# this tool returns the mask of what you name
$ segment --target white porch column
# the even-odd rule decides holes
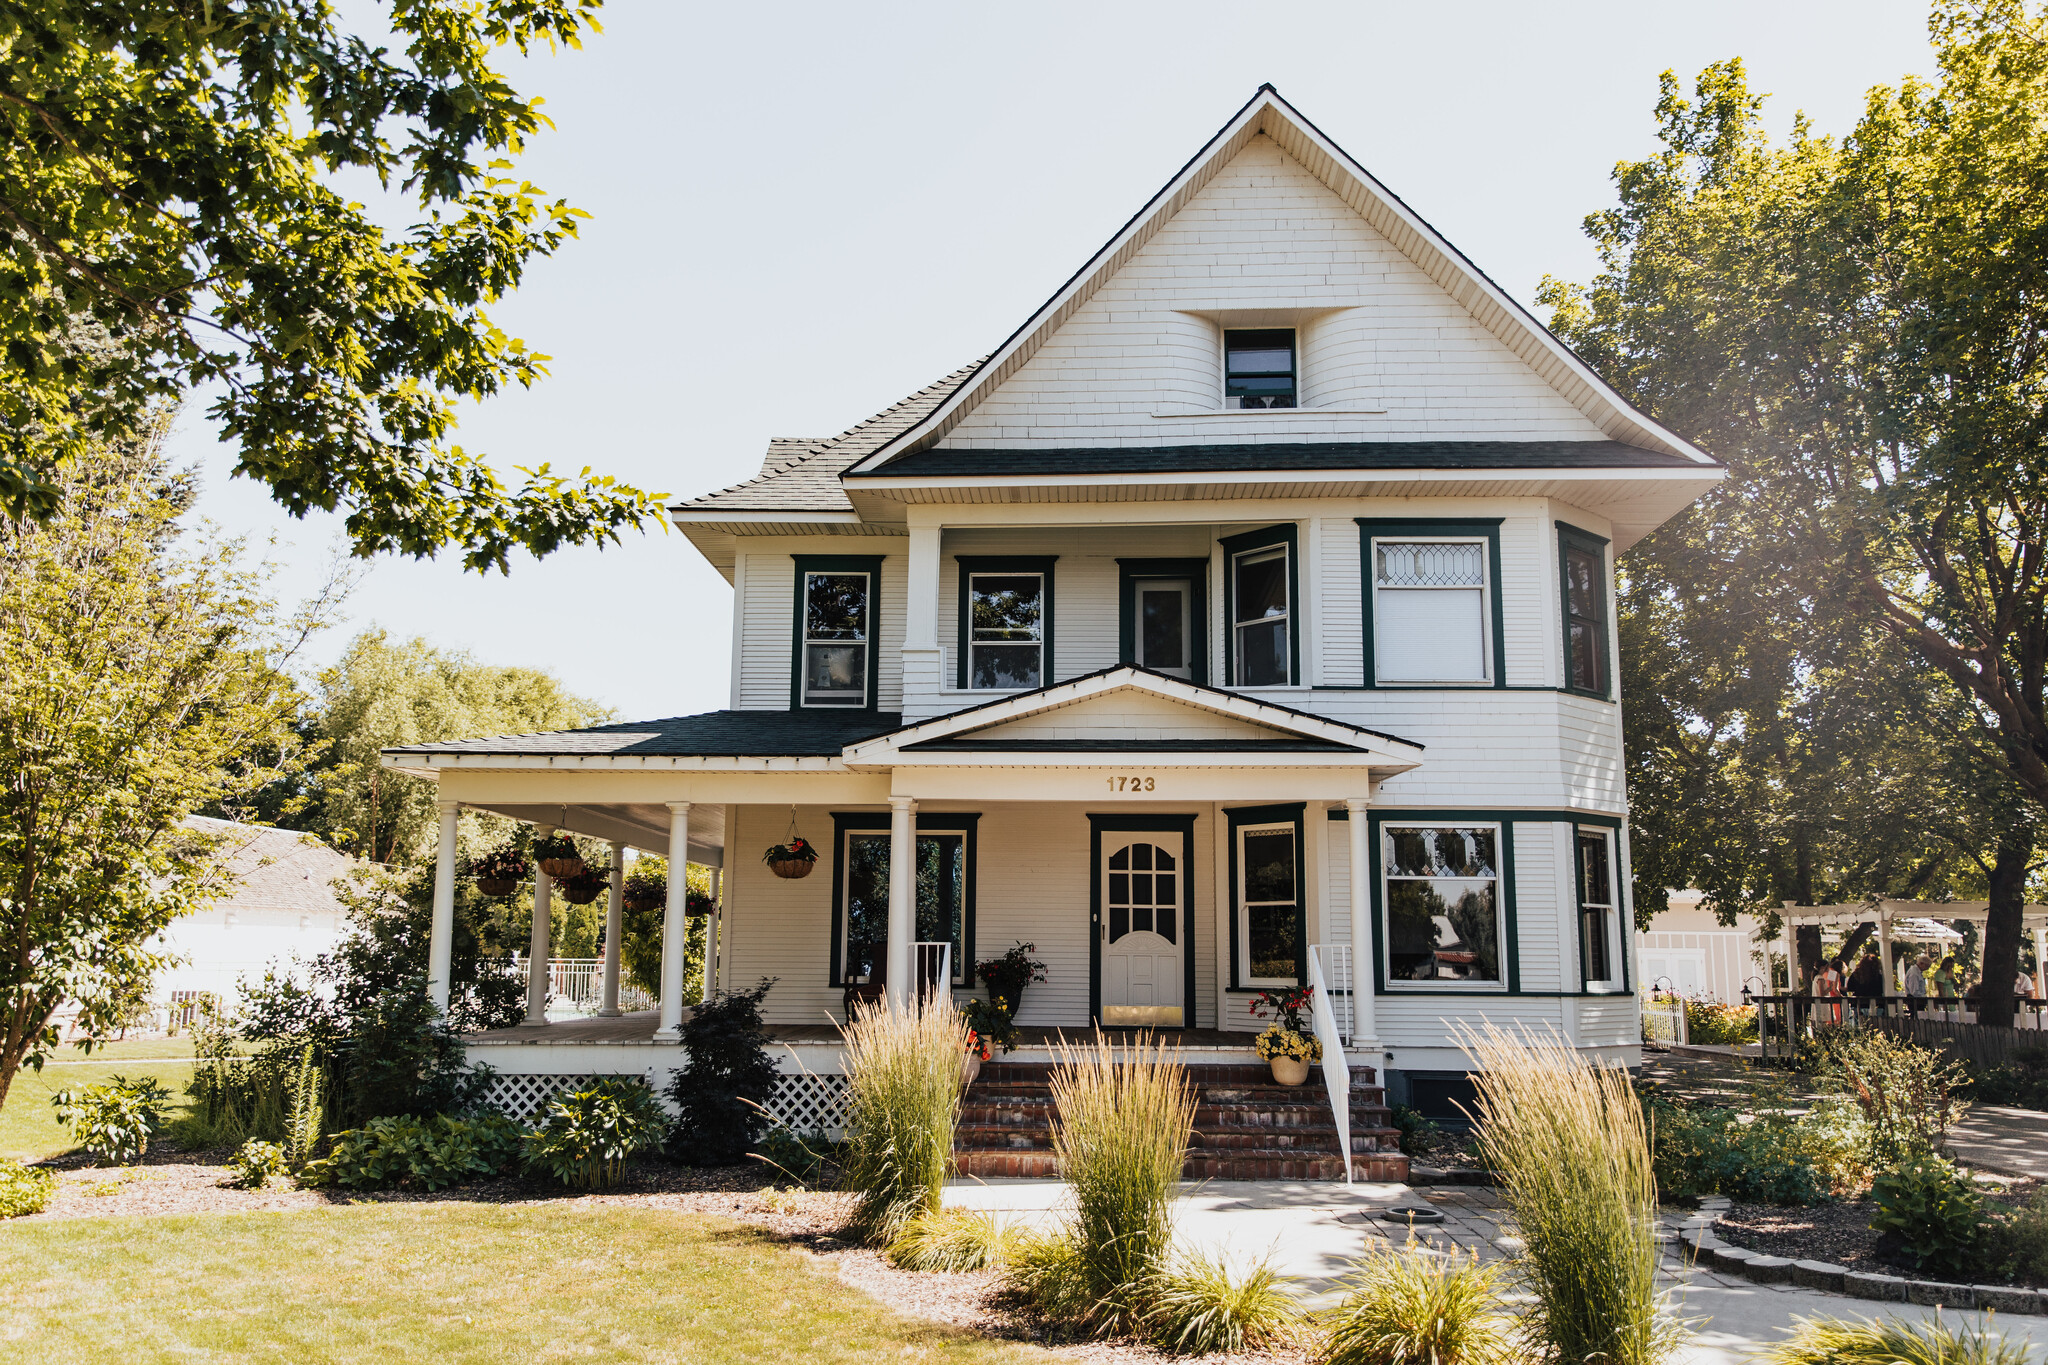
[[[551,879],[536,859],[534,865],[534,886],[529,954],[529,976],[525,1024],[546,1025],[546,1005],[549,992],[551,956]],[[541,824],[535,826],[537,838],[544,838],[554,833],[554,826]]]
[[[672,1042],[679,1037],[682,1003],[681,998],[684,972],[686,916],[689,801],[668,802],[671,817],[663,939],[660,999],[660,1024],[655,1037]]]
[[[608,893],[604,955],[602,967],[602,1000],[599,1015],[603,1017],[619,1017],[622,1012],[619,1007],[619,984],[621,941],[623,931],[622,910],[625,846],[615,841],[612,846],[610,883]]]
[[[2034,932],[2037,965],[2036,976],[2036,994],[2038,998],[2048,999],[2048,928],[2037,927]]]
[[[1354,1018],[1354,1051],[1373,1057],[1367,1064],[1381,1069],[1381,1046],[1377,1036],[1374,985],[1377,965],[1373,949],[1370,916],[1370,888],[1369,797],[1345,798],[1349,830],[1350,929],[1352,944],[1352,982]],[[1383,1076],[1376,1078],[1384,1085]]]
[[[706,938],[700,999],[709,1003],[716,994],[718,978],[717,965],[718,931],[722,913],[722,868],[713,868],[711,872],[711,893],[712,907],[709,915],[705,917],[705,934]]]
[[[440,818],[436,871],[432,907],[429,965],[429,994],[433,1005],[445,1015],[450,1000],[450,970],[456,873],[456,847],[460,804],[454,801],[442,800],[436,802]]]
[[[1781,912],[1782,942],[1787,962],[1788,974],[1786,994],[1798,994],[1798,963],[1795,933],[1788,909]]]
[[[936,649],[940,646],[937,631],[941,530],[938,525],[921,525],[914,522],[909,527],[907,572],[906,577],[905,648]]]
[[[887,997],[892,1008],[906,1008],[913,997],[911,980],[915,964],[915,799],[902,796],[890,796],[891,828],[887,958]]]
[[[1885,980],[1885,995],[1898,994],[1899,988],[1895,971],[1894,952],[1891,933],[1892,926],[1890,912],[1880,909],[1879,921],[1880,954]]]

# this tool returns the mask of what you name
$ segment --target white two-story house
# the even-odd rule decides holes
[[[1627,1061],[1640,1041],[1631,953],[1627,810],[1611,596],[1615,555],[1712,486],[1722,467],[1627,405],[1541,324],[1268,86],[995,351],[836,437],[772,441],[758,477],[675,505],[672,520],[734,590],[730,707],[700,716],[392,750],[386,762],[437,780],[444,803],[443,885],[452,888],[454,810],[465,804],[722,868],[715,979],[726,988],[776,978],[765,1009],[790,1037],[826,1038],[850,996],[914,989],[944,967],[955,993],[978,991],[972,965],[1027,941],[1048,972],[1021,1000],[1020,1025],[1081,1032],[1094,1023],[1177,1029],[1207,1056],[1243,1052],[1255,992],[1323,980],[1353,1063],[1423,1079],[1463,1072],[1456,1021],[1552,1026],[1586,1050]],[[505,1072],[636,1070],[680,1018],[681,962],[674,954],[659,1016],[527,1028],[519,1050],[478,1051]],[[819,853],[811,876],[775,876],[762,852],[796,833]]]

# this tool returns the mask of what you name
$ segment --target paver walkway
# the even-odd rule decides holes
[[[1415,1229],[1416,1240],[1493,1261],[1520,1248],[1496,1191],[1484,1188],[1436,1187],[1414,1190],[1399,1184],[1332,1184],[1255,1181],[1187,1184],[1175,1207],[1176,1232],[1184,1242],[1244,1266],[1269,1257],[1278,1271],[1297,1280],[1311,1305],[1323,1306],[1336,1298],[1340,1279],[1368,1245],[1399,1245],[1410,1236],[1407,1227],[1380,1218],[1381,1211],[1398,1206],[1428,1206],[1441,1212],[1443,1222]],[[1787,1285],[1764,1285],[1687,1263],[1681,1243],[1668,1247],[1662,1279],[1673,1292],[1675,1311],[1692,1322],[1694,1337],[1676,1357],[1677,1365],[1738,1365],[1782,1337],[1798,1317],[1830,1316],[1864,1318],[1880,1315],[1879,1305]],[[1059,1222],[1071,1206],[1067,1186],[1056,1180],[953,1181],[946,1189],[946,1205],[992,1211],[1032,1227]],[[2031,1342],[2037,1353],[2048,1346],[2048,1318],[1996,1318],[1997,1330],[2012,1340]],[[1934,1310],[1884,1304],[1882,1314],[1925,1318]]]

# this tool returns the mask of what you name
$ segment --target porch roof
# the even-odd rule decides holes
[[[574,730],[500,736],[383,749],[386,761],[480,756],[534,758],[727,757],[837,757],[847,745],[901,728],[901,714],[868,710],[811,709],[803,711],[725,710],[640,722],[626,722]]]

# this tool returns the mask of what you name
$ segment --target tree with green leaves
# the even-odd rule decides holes
[[[658,509],[658,499],[604,477],[559,475],[543,462],[508,490],[482,458],[450,443],[457,404],[542,378],[546,358],[499,330],[485,310],[518,286],[529,264],[567,242],[584,214],[517,177],[511,160],[548,121],[492,64],[500,52],[578,46],[602,0],[398,0],[372,7],[384,31],[350,32],[326,0],[0,0],[0,509],[15,517],[49,517],[63,500],[66,463],[137,424],[145,410],[205,385],[216,395],[207,413],[240,452],[234,473],[261,481],[294,517],[318,509],[342,513],[356,552],[429,556],[453,546],[472,569],[505,568],[515,547],[541,556],[565,544],[608,543]],[[338,187],[338,176],[374,177],[391,199],[410,195],[418,218],[397,232]]]
[[[1982,1019],[2009,1021],[2027,869],[2048,800],[2048,466],[2048,347],[2048,48],[2048,20],[2025,0],[1936,0],[1929,22],[1940,78],[1871,89],[1855,130],[1839,140],[1817,135],[1803,117],[1783,145],[1769,140],[1739,59],[1708,67],[1689,102],[1667,72],[1657,110],[1662,151],[1615,169],[1620,205],[1587,220],[1604,268],[1586,289],[1546,280],[1554,327],[1627,397],[1731,464],[1732,476],[1716,494],[1633,551],[1623,572],[1687,589],[1729,566],[1752,568],[1745,639],[1763,640],[1780,628],[1806,675],[1828,667],[1830,642],[1855,638],[1858,654],[1898,651],[1885,666],[1941,681],[1943,700],[1925,711],[1921,740],[1951,773],[1981,835],[1990,821]]]
[[[225,868],[206,837],[180,823],[197,808],[267,784],[294,761],[290,724],[302,700],[286,671],[292,652],[315,621],[282,619],[234,543],[190,543],[177,524],[190,502],[190,484],[167,469],[154,438],[89,449],[62,471],[60,510],[42,525],[0,524],[0,1105],[21,1065],[39,1066],[57,1042],[55,1015],[69,1005],[90,1037],[118,1030],[126,1003],[163,961],[146,943],[169,923],[222,891]],[[247,761],[250,754],[273,754],[270,764]]]

